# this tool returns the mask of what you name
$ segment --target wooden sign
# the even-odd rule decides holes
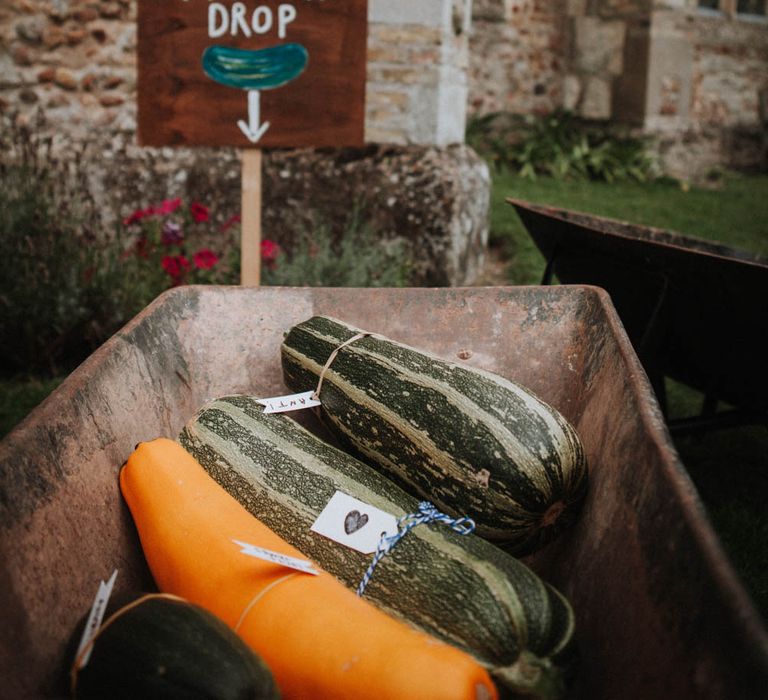
[[[315,0],[220,2],[205,0],[138,0],[138,137],[142,146],[196,146],[283,147],[360,145],[363,141],[367,30],[367,0]]]

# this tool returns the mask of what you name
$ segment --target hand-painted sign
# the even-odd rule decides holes
[[[206,0],[139,0],[138,23],[138,134],[141,145],[276,146],[322,146],[357,145],[363,142],[367,29],[367,0],[316,0],[221,2]]]

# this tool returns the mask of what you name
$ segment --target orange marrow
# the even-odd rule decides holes
[[[140,444],[120,473],[120,487],[135,521],[145,555],[158,587],[209,610],[231,626],[269,665],[285,700],[315,698],[342,700],[408,700],[495,700],[498,694],[487,672],[470,656],[395,619],[355,595],[325,571],[314,576],[242,554],[234,539],[305,561],[305,556],[252,516],[205,472],[198,462],[177,443],[163,438]]]

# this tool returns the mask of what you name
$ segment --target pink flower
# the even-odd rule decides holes
[[[161,264],[166,273],[174,280],[174,286],[180,284],[182,276],[191,265],[184,255],[178,255],[176,256],[164,256],[162,259]]]
[[[167,215],[171,214],[177,210],[181,204],[181,198],[177,198],[172,200],[164,200],[159,206],[155,207],[152,213],[160,215]]]
[[[211,269],[219,261],[219,257],[214,252],[209,249],[205,248],[194,254],[193,259],[195,265],[198,269],[205,270]]]
[[[185,239],[182,230],[181,225],[172,221],[166,221],[162,227],[161,238],[162,244],[167,246],[179,244]]]
[[[135,243],[134,247],[134,251],[137,256],[146,259],[148,258],[151,251],[151,247],[146,237],[142,235]]]
[[[263,261],[269,263],[273,263],[281,252],[279,245],[273,241],[268,239],[266,239],[261,242],[261,256]]]
[[[208,208],[201,204],[197,202],[193,202],[190,206],[190,212],[194,221],[198,223],[204,222],[208,221],[209,217],[209,212]]]
[[[147,217],[152,215],[154,211],[152,207],[144,209],[138,209],[134,211],[131,215],[127,217],[123,220],[123,224],[127,226],[131,225]]]
[[[230,229],[233,226],[241,222],[241,218],[240,214],[236,214],[227,219],[221,226],[219,231],[223,233]]]
[[[173,213],[181,204],[181,198],[171,200],[165,200],[158,206],[135,210],[131,215],[123,220],[124,225],[130,225],[150,216],[157,215],[167,215]]]

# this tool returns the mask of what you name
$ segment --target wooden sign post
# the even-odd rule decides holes
[[[363,144],[367,30],[367,0],[316,0],[220,2],[205,0],[138,0],[138,135],[141,146],[233,146],[242,148],[241,283],[255,285],[260,284],[261,212],[261,148],[359,145]]]
[[[262,187],[261,183],[262,161],[262,153],[260,149],[247,149],[242,152],[241,157],[241,284],[245,286],[259,286],[261,281],[261,213]]]

